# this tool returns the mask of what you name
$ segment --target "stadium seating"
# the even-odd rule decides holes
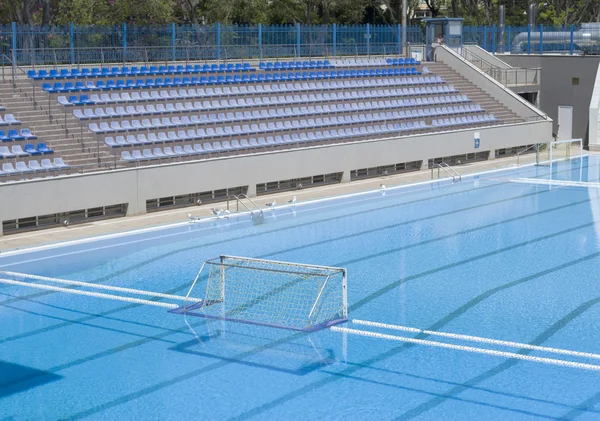
[[[371,69],[329,71],[321,72],[289,72],[245,75],[188,77],[134,79],[102,80],[82,82],[64,82],[44,83],[41,88],[50,93],[69,93],[95,91],[135,90],[159,87],[189,87],[223,85],[230,85],[251,84],[278,81],[296,81],[301,80],[314,81],[393,77],[421,75],[423,73],[414,68]],[[425,83],[435,83],[435,80],[410,79],[406,83],[410,84]]]
[[[3,119],[0,115],[0,126],[4,126],[17,125],[21,124],[21,122],[15,118],[13,114],[6,114]]]
[[[5,142],[9,142],[21,140],[37,139],[37,136],[31,133],[31,131],[27,128],[23,128],[20,132],[14,129],[8,130],[8,134],[4,130],[0,130],[0,141]]]
[[[27,74],[29,78],[37,80],[64,79],[74,79],[103,78],[117,76],[117,77],[126,76],[185,75],[206,73],[249,72],[257,70],[251,67],[249,63],[237,63],[235,64],[219,64],[163,66],[119,67],[105,68],[61,69],[60,71],[53,69],[48,71],[43,69],[38,71],[30,70]]]
[[[50,159],[42,159],[41,163],[36,160],[29,160],[27,164],[25,161],[18,161],[14,163],[10,162],[4,162],[1,167],[0,172],[0,181],[5,181],[1,177],[5,176],[20,175],[26,175],[34,173],[50,173],[48,172],[56,173],[57,171],[69,168],[69,166],[63,162],[63,160],[59,158],[55,158],[53,163]]]
[[[35,159],[24,161],[29,157],[40,157],[44,155],[49,155],[55,152],[42,142],[36,145],[24,142],[36,140],[38,137],[32,133],[29,128],[16,128],[22,123],[11,114],[6,114],[3,119],[0,116],[0,125],[5,126],[4,130],[0,130],[0,182],[12,181],[27,178],[44,177],[50,175],[58,175],[70,167],[60,158],[55,158],[54,163],[48,159],[44,159],[42,163]]]
[[[159,162],[211,157],[216,154],[249,153],[262,148],[289,148],[312,144],[370,139],[485,126],[500,123],[491,112],[499,110],[487,110],[412,58],[365,58],[320,60],[284,60],[259,62],[254,68],[247,63],[66,69],[30,71],[28,77],[42,81],[42,87],[65,111],[65,120],[72,115],[89,134],[91,141],[101,142],[107,156],[118,156],[123,163]],[[0,149],[0,155],[13,158],[52,153],[44,144],[27,143],[23,148]],[[15,142],[14,134],[0,132],[0,140]],[[17,135],[25,140],[34,139],[28,130],[22,129]]]
[[[20,156],[31,156],[35,155],[48,154],[52,154],[55,152],[51,149],[44,143],[38,143],[36,147],[32,144],[26,144],[22,147],[21,145],[17,144],[12,145],[10,148],[7,146],[0,146],[0,159],[7,158],[12,158]]]

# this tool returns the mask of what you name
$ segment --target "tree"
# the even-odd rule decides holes
[[[70,21],[78,25],[117,25],[123,22],[142,24],[189,23],[258,24],[364,24],[400,24],[402,14],[401,5],[403,0],[0,0],[0,23],[17,22],[24,25],[43,24],[67,25]],[[538,24],[559,26],[592,22],[600,22],[600,0],[424,0],[433,17],[446,15],[465,18],[465,25],[491,25],[497,23],[498,4],[505,4],[506,25],[526,25],[528,2],[535,1],[538,12],[537,19]],[[417,7],[420,0],[408,0],[409,12]]]

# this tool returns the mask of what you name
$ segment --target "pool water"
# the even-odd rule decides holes
[[[266,213],[263,224],[244,217],[186,224],[79,243],[0,255],[0,269],[181,295],[185,295],[203,261],[224,254],[348,268],[349,318],[595,353],[600,353],[600,206],[598,185],[587,187],[513,182],[520,178],[600,182],[600,159],[586,157],[544,166],[530,166],[466,177],[454,184],[447,180],[276,209]],[[459,420],[600,419],[600,372],[571,368],[326,331],[306,333],[171,314],[161,308],[11,285],[0,284],[0,420],[106,419],[342,419]],[[416,336],[348,323],[341,326],[395,335]],[[598,360],[549,355],[553,357],[598,365]],[[460,341],[419,335],[423,339],[456,343]],[[539,351],[519,351],[527,355],[542,356]]]

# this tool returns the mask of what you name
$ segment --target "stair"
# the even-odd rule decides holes
[[[440,77],[460,91],[461,94],[466,95],[475,103],[480,104],[487,114],[494,114],[495,117],[501,120],[505,123],[512,123],[525,121],[512,111],[461,75],[443,63],[435,62],[437,63],[426,63],[429,70]]]

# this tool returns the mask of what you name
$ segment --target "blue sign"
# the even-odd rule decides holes
[[[479,137],[475,137],[474,140],[474,148],[476,148],[476,149],[480,147],[480,139]]]

